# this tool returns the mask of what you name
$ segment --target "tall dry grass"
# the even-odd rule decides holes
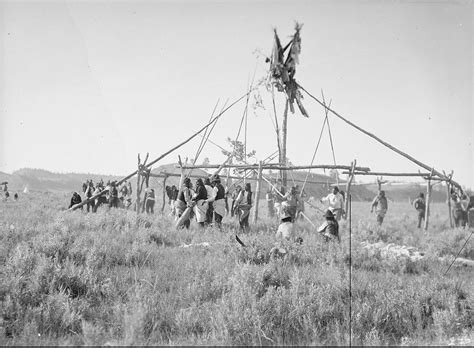
[[[353,344],[368,345],[393,344],[445,344],[455,337],[472,337],[474,291],[472,269],[456,267],[444,276],[448,261],[440,261],[438,257],[455,255],[469,233],[464,230],[447,228],[446,205],[434,205],[430,232],[426,234],[416,228],[416,214],[410,206],[393,203],[381,229],[377,227],[366,203],[354,203],[352,249],[349,253],[347,222],[341,225],[342,245],[325,244],[307,222],[298,222],[297,232],[304,240],[303,244],[279,243],[273,238],[277,222],[264,217],[248,234],[240,235],[248,247],[243,248],[235,242],[236,222],[227,218],[222,232],[215,229],[200,230],[194,223],[191,229],[176,231],[172,220],[165,215],[139,216],[129,211],[100,209],[97,214],[64,211],[68,196],[33,194],[18,201],[1,203],[0,246],[0,344],[117,344],[136,345],[169,344],[308,345],[327,344],[331,345],[348,344],[350,328]],[[409,245],[423,250],[427,255],[420,261],[382,259],[381,255],[370,256],[359,243],[366,240]],[[284,258],[270,257],[270,249],[277,244],[288,251]],[[307,212],[315,223],[321,222],[321,217],[309,208]],[[349,265],[352,256],[352,293],[349,292]],[[179,247],[185,244],[208,242],[210,246]],[[472,243],[468,245],[462,256],[472,257]],[[260,210],[264,216],[266,211],[262,201]]]

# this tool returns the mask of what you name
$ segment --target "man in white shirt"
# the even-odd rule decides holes
[[[329,204],[328,208],[334,215],[337,221],[340,221],[341,217],[342,217],[344,204],[344,199],[337,186],[334,186],[333,191],[333,192],[328,195],[320,200],[321,203],[328,202]]]

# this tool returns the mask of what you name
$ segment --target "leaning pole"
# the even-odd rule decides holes
[[[191,136],[179,144],[146,165],[144,168],[149,168],[156,163],[168,155],[184,145],[201,133],[208,127],[214,123],[228,110],[233,106],[243,99],[248,95],[253,92],[253,88],[246,93],[242,96],[236,100],[223,110],[208,123],[196,132]],[[75,205],[68,209],[69,211],[73,211],[83,206],[93,200],[101,196],[107,192],[106,188],[100,192],[94,195],[78,204]],[[122,179],[117,182],[116,185],[119,185],[128,180],[137,174],[138,174],[138,170],[137,170]]]

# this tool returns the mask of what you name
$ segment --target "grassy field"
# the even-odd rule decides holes
[[[407,204],[392,204],[382,228],[377,228],[368,203],[353,203],[352,266],[352,300],[349,291],[349,244],[347,224],[341,224],[342,245],[325,244],[306,221],[298,222],[297,231],[304,241],[301,245],[287,243],[282,245],[288,252],[285,258],[272,258],[268,251],[278,243],[273,236],[278,223],[267,218],[263,200],[260,209],[263,219],[247,234],[239,235],[247,245],[244,249],[233,239],[239,223],[226,217],[223,233],[214,229],[200,230],[194,221],[190,230],[175,231],[172,219],[159,214],[138,216],[130,211],[100,209],[97,214],[64,211],[70,198],[64,194],[31,193],[17,202],[0,202],[0,344],[67,344],[82,345],[124,344],[128,345],[157,344],[187,345],[192,344],[286,345],[349,344],[351,326],[352,343],[362,345],[409,344],[473,344],[474,272],[472,268],[456,266],[445,276],[448,263],[461,247],[470,231],[448,228],[446,204],[433,205],[429,234],[416,228],[416,212]],[[415,262],[404,259],[386,260],[379,255],[371,256],[359,245],[363,241],[381,241],[416,247],[425,253],[425,258]],[[315,224],[321,223],[320,213],[308,207],[307,212]],[[460,256],[473,259],[474,255],[471,241]],[[210,245],[181,246],[206,242]]]

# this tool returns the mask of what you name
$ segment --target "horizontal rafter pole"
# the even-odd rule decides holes
[[[354,175],[359,175],[380,176],[390,176],[409,177],[429,177],[431,173],[401,173],[381,172],[354,172]],[[350,174],[350,172],[345,171],[341,173],[344,174]]]
[[[282,170],[293,170],[316,169],[331,169],[350,170],[352,167],[345,165],[320,165],[298,166],[292,166],[270,165],[263,165],[261,169]],[[220,165],[209,164],[211,165],[186,165],[181,168],[185,169],[214,169],[219,167]],[[223,168],[230,168],[251,170],[254,169],[258,169],[258,165],[224,165]],[[355,170],[361,172],[369,172],[371,168],[363,167],[355,167]]]
[[[178,177],[182,176],[180,174],[172,173],[161,172],[160,174],[150,173],[150,177],[162,178],[167,177]],[[324,185],[328,184],[332,185],[337,183],[336,182],[322,181],[312,181],[308,180],[307,183],[314,184],[324,184]],[[195,178],[207,178],[210,176],[208,175],[196,174],[192,174],[188,177]],[[244,178],[243,177],[233,176],[229,176],[230,179],[240,180]],[[252,180],[256,181],[258,179],[256,178],[247,177],[246,180]],[[296,179],[294,181],[299,183],[303,183],[305,181]]]

